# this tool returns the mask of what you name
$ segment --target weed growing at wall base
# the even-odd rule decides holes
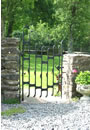
[[[19,99],[11,98],[13,99],[8,99],[3,101],[2,103],[7,104],[19,104],[19,102],[20,104]]]
[[[16,108],[12,108],[3,112],[1,112],[1,115],[3,116],[6,115],[4,116],[9,116],[20,113],[24,113],[26,110],[24,108],[20,107]]]

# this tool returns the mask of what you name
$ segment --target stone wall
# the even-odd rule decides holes
[[[80,70],[81,71],[89,70],[90,72],[90,56],[89,54],[85,54],[77,53],[75,54],[65,54],[63,59],[64,63],[63,61],[63,68],[64,66],[63,71],[63,76],[62,85],[63,83],[62,98],[65,99],[72,99],[70,98],[79,94],[79,93],[76,92],[76,88],[75,79],[77,74],[72,73],[73,68],[74,69],[77,69],[79,74]]]
[[[9,99],[15,98],[19,98],[19,52],[18,47],[17,47],[19,43],[19,39],[13,38],[5,38],[1,40],[1,97],[2,101]]]

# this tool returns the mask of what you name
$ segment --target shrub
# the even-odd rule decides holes
[[[60,30],[62,30],[60,25],[51,27],[49,27],[48,23],[46,23],[41,21],[39,22],[38,22],[36,26],[32,25],[31,26],[30,25],[28,29],[24,28],[25,39],[27,42],[30,35],[30,42],[31,46],[35,47],[35,44],[39,45],[37,46],[41,48],[42,45],[47,46],[59,45],[62,39],[63,40],[64,38],[64,42],[63,47],[66,48],[67,48],[67,43],[66,34],[64,35],[62,31]],[[13,32],[12,35],[13,37],[17,37],[22,39],[22,32],[17,30]]]
[[[80,72],[77,76],[75,80],[75,83],[78,84],[82,84],[89,85],[90,83],[90,71],[83,71],[85,72]]]
[[[41,48],[42,45],[47,46],[57,45],[61,43],[60,42],[63,38],[62,33],[60,33],[60,27],[58,26],[59,27],[54,27],[50,28],[48,25],[48,23],[43,23],[40,21],[41,22],[37,23],[36,27],[32,25],[33,26],[28,27],[31,29],[29,29],[30,39],[31,42],[30,42],[32,46],[35,46],[36,42]]]
[[[18,30],[17,30],[12,33],[12,37],[20,38],[21,40],[22,36],[22,32]]]

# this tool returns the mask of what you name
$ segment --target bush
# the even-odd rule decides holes
[[[28,29],[25,28],[24,31],[25,37],[24,37],[27,42],[30,36],[30,42],[31,46],[35,47],[35,44],[39,45],[37,46],[41,48],[42,45],[47,46],[59,45],[62,39],[63,40],[64,38],[64,43],[63,43],[64,45],[63,46],[66,51],[67,45],[68,43],[67,42],[66,35],[65,37],[65,32],[62,32],[61,26],[60,25],[51,27],[49,27],[48,23],[44,23],[42,21],[38,22],[36,26],[32,25],[31,27],[30,25]],[[12,34],[13,38],[14,37],[22,38],[22,32],[17,30],[18,31],[14,31]]]
[[[50,28],[48,25],[48,23],[44,23],[41,22],[37,23],[36,27],[32,25],[32,27],[31,25],[29,31],[31,43],[32,46],[35,46],[36,42],[41,48],[42,45],[47,46],[57,45],[61,43],[60,42],[62,39],[62,33],[60,33],[60,27],[59,26],[57,27]]]
[[[21,40],[22,36],[22,32],[18,30],[17,30],[12,33],[12,37],[20,38]]]
[[[75,82],[77,84],[82,84],[89,85],[90,83],[90,71],[83,71],[85,72],[80,72],[77,76]]]
[[[50,36],[50,30],[47,23],[41,23],[41,22],[37,24],[36,27],[32,26],[30,28],[30,33],[29,31],[30,35],[31,43],[34,47],[36,43],[40,46],[45,45],[45,46],[50,45],[51,41]]]

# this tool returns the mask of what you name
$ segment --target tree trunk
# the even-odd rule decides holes
[[[73,52],[73,43],[74,43],[73,30],[74,21],[76,14],[76,9],[77,11],[76,4],[78,4],[74,2],[73,5],[72,4],[70,11],[71,9],[71,18],[70,31],[70,38],[68,48],[68,52],[71,53]]]
[[[69,40],[70,38],[69,42],[68,47],[68,52],[71,53],[73,52],[73,42],[72,29],[72,23],[70,26],[70,37]]]
[[[11,37],[13,25],[14,21],[9,21],[8,26],[7,37]]]

